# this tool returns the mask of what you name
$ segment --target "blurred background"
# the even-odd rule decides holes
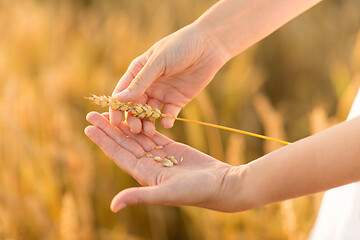
[[[0,221],[0,239],[92,240],[99,239],[152,239],[156,240],[173,239],[306,239],[315,220],[321,200],[321,194],[291,200],[240,213],[227,214],[191,207],[136,206],[127,208],[116,214],[110,212],[109,205],[113,196],[122,189],[138,185],[131,177],[124,173],[82,133],[87,124],[84,116],[91,110],[105,111],[83,99],[92,93],[109,95],[131,61],[160,39],[193,21],[217,1],[211,0],[132,0],[16,0],[0,0]],[[360,83],[360,0],[326,0],[226,64],[207,88],[180,113],[182,117],[210,122],[246,130],[290,141],[295,141],[320,131],[345,119]],[[244,164],[282,146],[264,140],[179,122],[170,130],[158,129],[175,140],[185,143],[232,165]]]

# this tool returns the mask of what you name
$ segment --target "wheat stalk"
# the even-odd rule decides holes
[[[139,103],[127,103],[121,102],[114,97],[100,96],[93,95],[93,96],[88,98],[94,103],[103,107],[110,107],[114,110],[118,110],[131,113],[133,115],[141,119],[155,120],[161,118],[165,118],[165,117],[174,119],[180,121],[188,122],[216,128],[230,131],[268,140],[269,140],[287,145],[291,143],[285,141],[270,137],[246,131],[214,124],[198,121],[181,118],[175,117],[161,113],[160,109],[154,108],[147,104],[143,105]]]

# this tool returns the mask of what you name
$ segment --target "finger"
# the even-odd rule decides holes
[[[114,140],[104,133],[101,129],[94,126],[87,126],[84,131],[87,136],[104,151],[105,154],[117,164],[120,168],[129,173],[135,167],[136,163],[136,159],[134,155],[122,147],[117,144]]]
[[[144,66],[147,60],[147,58],[145,54],[142,55],[134,59],[130,64],[127,70],[123,76],[120,79],[118,83],[113,92],[113,96],[127,88],[131,82]]]
[[[134,134],[129,128],[131,127],[126,127],[126,125],[123,125],[120,129],[123,131],[125,135],[127,135],[133,139],[147,152],[148,152],[154,149],[155,146],[157,146],[153,140],[152,142],[152,139],[144,134],[140,133],[141,134]]]
[[[143,129],[146,135],[150,135],[151,136],[155,134],[156,130],[155,125],[155,121],[142,120],[143,125]],[[151,107],[161,109],[162,105],[162,103],[156,99],[152,98],[150,98],[147,102]]]
[[[156,108],[154,107],[161,109],[163,104],[158,100],[153,98],[149,98],[147,102],[151,107]]]
[[[130,129],[132,133],[137,134],[139,134],[141,132],[142,128],[142,123],[140,119],[136,117],[134,117],[130,112],[127,117],[126,122],[128,124]]]
[[[174,143],[175,141],[165,136],[158,132],[157,132],[153,135],[148,137],[158,146],[165,146],[169,144]]]
[[[143,187],[129,188],[122,191],[116,195],[113,199],[111,203],[111,211],[116,212],[127,206],[134,205],[166,205],[170,203],[174,202],[171,192],[172,189],[166,186],[155,186]]]
[[[129,126],[131,131],[136,134],[140,133],[142,129],[142,123],[141,119],[138,118],[133,116],[131,113],[128,113],[126,121]],[[144,104],[146,103],[148,98],[147,95],[143,95],[135,101],[133,102]]]
[[[119,128],[112,125],[109,122],[105,117],[100,114],[96,112],[91,112],[87,115],[86,119],[95,126],[102,130],[105,133],[117,143],[117,144],[126,149],[138,158],[139,158],[145,154],[144,149],[135,141],[131,138],[125,135]]]
[[[177,117],[181,109],[181,107],[177,105],[173,104],[166,104],[163,109],[163,114],[175,117]],[[160,122],[163,126],[165,128],[170,128],[174,125],[175,119],[170,118],[166,117],[160,120]]]
[[[145,134],[151,136],[155,134],[156,132],[155,126],[155,122],[154,121],[144,120],[142,122],[143,130]]]
[[[153,57],[153,54],[147,61],[143,68],[140,71],[131,82],[129,86],[123,91],[114,96],[121,101],[128,102],[138,98],[143,94],[155,79],[159,77],[163,73],[164,69],[164,63],[161,57]]]
[[[109,112],[104,112],[100,114],[103,116],[108,120],[109,120]]]
[[[146,62],[146,56],[145,54],[136,58],[132,61],[124,75],[122,76],[114,90],[112,95],[114,96],[116,94],[122,91],[127,87],[128,87],[131,82],[143,67]],[[120,125],[124,117],[124,113],[122,111],[118,111],[110,109],[109,111],[110,113],[110,121],[112,125],[118,126]],[[136,131],[139,127],[138,125],[136,129],[136,126],[135,129]]]
[[[109,113],[110,113],[109,115],[110,123],[115,126],[119,127],[121,125],[124,118],[124,114],[123,112],[118,110],[114,110],[110,108],[109,109]]]
[[[175,141],[163,135],[158,132],[151,136],[149,136],[142,134],[138,134],[136,135],[131,132],[126,126],[127,125],[122,125],[121,129],[124,133],[125,134],[131,137],[147,152],[151,151],[156,146],[165,146],[171,143],[174,143]]]
[[[158,132],[155,132],[155,134],[148,136],[142,134],[134,135],[129,129],[129,127],[122,123],[119,127],[122,132],[126,135],[131,137],[146,151],[150,151],[153,147],[161,145],[161,146],[165,146],[166,145],[174,142],[173,140],[163,135]],[[106,112],[102,113],[102,114],[105,118],[109,119],[109,114]],[[144,120],[144,122],[146,121],[148,120]]]

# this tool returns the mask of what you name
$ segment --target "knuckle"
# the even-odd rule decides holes
[[[141,55],[137,57],[130,63],[130,66],[142,66],[143,64],[143,56]]]
[[[155,54],[150,57],[148,61],[149,68],[150,67],[151,67],[155,73],[160,74],[160,75],[164,73],[165,65],[166,65],[165,63],[166,55],[161,53],[156,55]]]
[[[136,201],[138,205],[142,205],[146,204],[145,200],[140,196],[139,195],[136,199]]]
[[[129,194],[133,196],[132,197],[131,201],[133,205],[141,205],[145,204],[144,198],[143,198],[142,194],[142,190],[138,188],[132,188],[134,189],[129,189]]]
[[[145,81],[145,79],[141,76],[136,76],[133,82],[133,85],[136,86],[140,86],[144,85]]]

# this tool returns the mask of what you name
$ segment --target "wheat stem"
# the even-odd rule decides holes
[[[201,125],[212,127],[225,130],[234,132],[238,133],[255,137],[276,142],[283,144],[288,145],[291,143],[286,141],[285,141],[270,137],[254,133],[246,131],[228,127],[214,124],[198,121],[181,118],[176,117],[176,118],[173,119],[186,122],[195,123]]]
[[[188,122],[197,124],[216,128],[234,132],[255,137],[280,143],[287,145],[291,143],[285,141],[266,136],[237,129],[223,126],[204,122],[175,117],[163,114],[158,108],[153,108],[147,104],[143,105],[138,103],[124,103],[112,97],[100,96],[99,97],[95,95],[89,98],[92,102],[101,106],[106,107],[110,107],[115,110],[118,110],[132,113],[135,117],[142,118],[140,119],[146,118],[150,120],[154,120],[160,118],[160,117],[164,118],[165,117],[174,119],[180,121]]]

